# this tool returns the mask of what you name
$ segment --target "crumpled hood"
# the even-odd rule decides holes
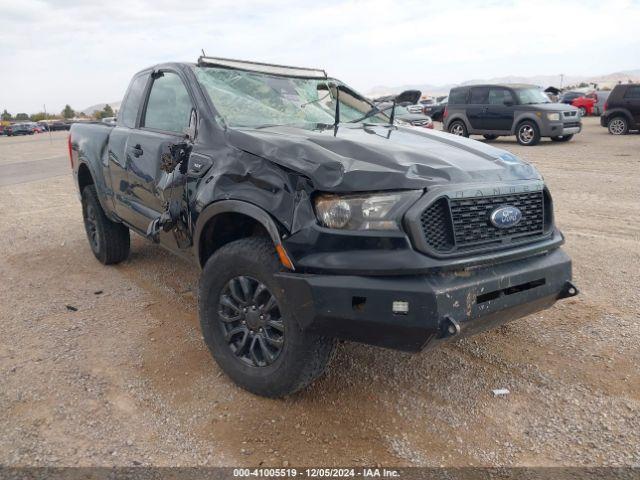
[[[264,158],[308,177],[318,190],[341,192],[424,188],[435,185],[471,183],[494,183],[521,180],[540,180],[541,176],[534,167],[506,151],[498,149],[480,142],[436,131],[426,131],[422,128],[410,127],[389,128],[384,126],[345,125],[339,128],[336,137],[332,129],[312,130],[284,126],[259,129],[228,129],[229,142],[237,148]]]

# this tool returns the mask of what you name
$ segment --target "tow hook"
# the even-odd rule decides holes
[[[461,330],[459,323],[451,317],[447,315],[445,316],[441,325],[441,329],[440,333],[439,338],[447,338],[455,336],[459,334]]]
[[[570,298],[571,297],[578,295],[579,291],[575,285],[571,282],[567,281],[558,296],[558,299]]]

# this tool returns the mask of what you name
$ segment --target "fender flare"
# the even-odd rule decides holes
[[[609,109],[604,113],[607,124],[610,120],[610,119],[616,116],[621,116],[625,118],[631,125],[635,124],[632,116],[629,111],[623,108],[618,107],[611,109]]]
[[[281,245],[281,237],[277,225],[271,216],[263,209],[251,203],[240,200],[219,200],[210,204],[199,214],[194,232],[193,242],[194,246],[194,251],[199,265],[200,261],[200,240],[204,227],[211,219],[220,214],[227,213],[237,213],[245,215],[252,218],[260,223],[268,233],[275,246]]]
[[[107,217],[114,222],[120,222],[120,220],[115,213],[111,204],[110,206],[108,196],[105,191],[105,186],[104,178],[97,173],[92,163],[86,159],[78,157],[77,168],[73,169],[74,182],[79,195],[81,195],[80,191],[79,176],[80,169],[82,165],[87,168],[93,181],[100,204]]]
[[[534,123],[540,132],[542,131],[540,120],[535,118],[535,116],[528,114],[530,115],[523,115],[520,117],[514,119],[513,125],[511,131],[511,135],[517,135],[517,129],[520,124],[525,121],[530,121]]]
[[[465,117],[465,115],[459,114],[453,114],[455,115],[450,115],[450,116],[447,120],[447,127],[446,131],[448,132],[448,129],[451,124],[455,121],[462,121],[462,122],[467,130],[468,131],[470,130],[470,126],[467,121]]]

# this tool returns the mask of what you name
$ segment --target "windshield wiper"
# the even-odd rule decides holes
[[[363,121],[379,113],[384,113],[384,111],[388,109],[386,108],[383,110],[381,109],[377,106],[373,106],[365,115],[357,119],[351,121],[348,123],[358,123]]]
[[[334,136],[338,135],[337,134],[338,127],[340,120],[340,107],[339,96],[340,86],[332,82],[329,85],[330,88],[335,86],[336,92],[336,98],[335,100],[336,102],[334,120]]]
[[[396,100],[394,97],[391,111],[391,113],[389,121],[389,125],[393,125],[395,117],[396,101]]]

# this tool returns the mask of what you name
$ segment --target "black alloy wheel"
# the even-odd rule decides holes
[[[88,239],[93,252],[96,253],[99,251],[99,232],[97,226],[97,217],[95,209],[91,203],[86,206],[84,218],[85,227]]]
[[[255,394],[274,398],[289,395],[309,385],[324,372],[331,358],[336,343],[335,339],[323,336],[309,329],[304,329],[292,313],[296,307],[295,300],[282,286],[276,276],[284,270],[270,237],[254,236],[236,240],[221,247],[207,259],[201,275],[198,298],[200,323],[204,339],[213,357],[224,372],[241,387]]]
[[[249,276],[238,276],[231,279],[223,289],[220,295],[218,317],[227,343],[230,349],[238,359],[250,366],[261,367],[272,365],[278,358],[284,345],[285,335],[285,325],[276,298],[263,283]]]

